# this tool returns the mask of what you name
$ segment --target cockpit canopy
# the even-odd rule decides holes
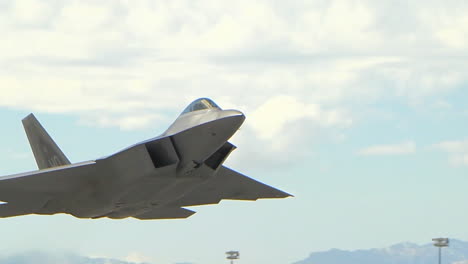
[[[195,111],[209,109],[217,109],[221,110],[221,108],[217,105],[210,99],[206,98],[201,98],[199,99],[198,99],[193,102],[188,106],[185,109],[182,113],[183,114]]]

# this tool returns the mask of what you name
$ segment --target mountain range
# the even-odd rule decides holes
[[[293,263],[296,264],[427,264],[438,264],[438,249],[431,243],[422,245],[418,245],[413,243],[406,242],[401,243],[385,248],[376,248],[372,249],[348,251],[337,249],[333,249],[326,251],[311,253],[306,259]],[[468,243],[460,240],[451,239],[449,247],[442,249],[442,264],[468,264]]]
[[[292,263],[295,264],[427,264],[438,264],[438,249],[430,243],[422,245],[406,242],[393,245],[386,248],[376,248],[350,251],[337,249],[332,249],[325,251],[311,253],[306,259]],[[93,258],[85,256],[80,256],[75,254],[34,252],[26,252],[26,253],[4,256],[0,256],[0,264],[55,264],[59,263],[64,264],[150,264],[148,263],[138,263],[106,258]],[[451,239],[449,247],[442,249],[442,264],[468,264],[468,242],[454,239]]]
[[[34,252],[26,252],[17,254],[5,256],[0,256],[0,263],[3,264],[149,264],[147,263],[141,263],[129,262],[115,259],[103,258],[93,258],[84,256],[80,256],[75,254],[63,253],[56,253]]]

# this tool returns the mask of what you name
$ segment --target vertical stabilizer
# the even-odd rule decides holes
[[[22,120],[23,125],[39,169],[43,169],[55,167],[63,165],[67,165],[71,163],[53,140],[35,117],[32,113]]]

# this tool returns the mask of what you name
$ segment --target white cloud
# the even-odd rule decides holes
[[[457,166],[467,166],[468,164],[468,140],[460,140],[458,141],[443,141],[433,145],[434,148],[441,150],[448,153],[449,155],[449,160],[452,165]]]
[[[223,107],[239,109],[247,113],[245,129],[252,133],[271,151],[298,149],[306,145],[285,136],[291,134],[309,139],[335,133],[334,137],[347,138],[342,132],[358,118],[352,107],[371,107],[385,97],[409,103],[448,94],[467,80],[468,65],[463,58],[452,56],[467,53],[465,18],[467,7],[457,6],[453,17],[434,2],[423,5],[408,4],[390,13],[398,15],[390,17],[388,10],[396,6],[374,1],[301,1],[272,3],[266,0],[253,3],[246,0],[230,3],[206,1],[74,1],[47,1],[23,0],[14,1],[0,12],[0,31],[2,35],[0,59],[0,106],[25,110],[73,114],[79,116],[82,123],[99,126],[114,126],[124,129],[146,129],[152,122],[176,118],[163,113],[176,113],[197,97],[211,97]]]
[[[82,32],[86,34],[93,33],[100,29],[102,33],[106,31],[107,22],[112,18],[113,8],[111,5],[105,5],[84,1],[71,1],[61,9],[59,14],[55,21],[55,30],[72,32],[76,34]],[[85,20],[82,15],[86,14]]]
[[[92,88],[98,96],[109,98],[115,106],[125,100],[113,100],[110,92],[111,88],[123,90],[131,94],[136,87],[143,87],[150,93],[158,93],[170,86],[171,92],[213,93],[229,89],[238,89],[230,97],[238,97],[248,91],[254,99],[268,100],[266,90],[270,98],[284,94],[284,89],[291,91],[289,95],[304,100],[308,103],[339,102],[357,97],[363,100],[373,99],[388,95],[415,97],[436,94],[465,80],[466,65],[452,65],[450,72],[440,72],[440,60],[427,60],[422,63],[401,49],[394,49],[394,38],[375,28],[381,19],[383,6],[375,6],[368,2],[332,1],[329,5],[319,2],[273,5],[266,1],[251,3],[243,0],[230,6],[202,1],[197,4],[143,1],[100,2],[90,1],[67,1],[61,4],[25,0],[16,2],[21,12],[14,8],[10,13],[24,13],[27,18],[39,16],[47,17],[50,22],[49,27],[38,29],[15,27],[4,28],[4,37],[0,49],[9,50],[0,56],[6,62],[0,74],[0,88],[22,90],[47,89],[47,94],[55,94],[54,111],[77,109],[84,101],[83,108],[97,106],[92,95],[84,94],[75,100],[62,90],[75,90],[85,86]],[[426,23],[424,11],[438,12],[426,7],[421,9],[421,19],[406,27],[416,27],[418,22]],[[423,46],[438,52],[451,52],[450,47],[441,50],[436,44],[429,42]],[[32,103],[25,99],[2,105],[27,107]],[[380,88],[375,81],[391,82],[392,90]],[[426,30],[412,35],[416,39],[423,41]],[[144,83],[134,85],[131,80],[144,79]],[[458,24],[461,17],[455,17],[451,23]],[[422,50],[418,42],[409,46]],[[240,66],[230,65],[233,59]],[[403,30],[400,34],[411,34]],[[31,1],[32,5],[21,3]],[[42,10],[56,10],[49,13]],[[102,107],[105,111],[109,104]],[[88,98],[93,104],[87,104]]]
[[[269,167],[275,163],[274,167],[289,166],[301,160],[312,153],[316,142],[322,140],[339,141],[343,139],[343,131],[352,125],[352,119],[346,109],[328,109],[318,104],[308,103],[287,95],[279,95],[262,102],[248,115],[245,123],[231,141],[243,151],[239,157],[235,151],[228,161],[234,166]]]
[[[250,116],[251,125],[261,139],[270,139],[277,138],[283,133],[287,133],[287,126],[299,120],[303,120],[303,122],[313,122],[323,127],[338,126],[345,127],[351,124],[352,120],[339,110],[327,110],[321,109],[320,105],[316,104],[306,103],[300,101],[294,97],[279,95],[269,99],[258,107]]]
[[[349,49],[360,50],[375,46],[379,43],[380,37],[376,31],[371,29],[375,19],[374,14],[369,7],[362,2],[352,1],[332,1],[326,8],[312,8],[300,11],[299,9],[298,22],[304,26],[299,27],[297,31],[293,31],[290,36],[296,46],[314,52],[325,52],[330,51],[330,48],[335,49]]]
[[[456,50],[465,50],[468,43],[468,20],[465,14],[467,6],[461,2],[456,2],[452,1],[450,5],[443,5],[437,4],[433,5],[433,8],[426,8],[422,10],[419,15],[421,20],[431,29],[432,36],[444,47]]]
[[[468,151],[468,140],[460,140],[458,141],[443,141],[436,144],[434,146],[438,148],[447,152],[464,152]]]
[[[406,142],[395,144],[387,144],[370,146],[362,149],[357,152],[360,155],[368,156],[381,155],[397,155],[410,154],[415,152],[416,150],[416,145],[413,141],[408,141]]]
[[[88,125],[97,125],[101,127],[111,127],[116,126],[123,130],[140,130],[150,126],[153,122],[160,122],[165,119],[162,115],[158,114],[144,113],[136,113],[132,114],[128,114],[123,116],[113,116],[97,115],[99,116],[92,115],[86,116],[81,119],[81,123]]]
[[[42,1],[34,0],[18,0],[14,2],[12,13],[15,20],[22,25],[36,26],[36,24],[40,24],[45,22],[50,14],[51,10],[47,4]]]

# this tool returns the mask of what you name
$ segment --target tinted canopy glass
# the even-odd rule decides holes
[[[211,99],[205,98],[200,98],[191,103],[182,113],[183,114],[195,111],[209,109],[215,108],[216,109],[222,109],[214,103]]]

